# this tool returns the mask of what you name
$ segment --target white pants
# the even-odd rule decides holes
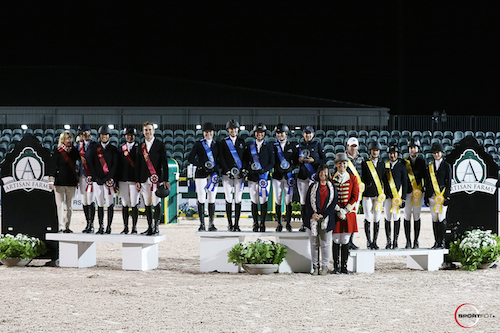
[[[378,201],[378,197],[363,197],[362,199],[364,216],[366,221],[371,222],[380,222],[381,212],[381,211],[375,209],[377,205]]]
[[[395,208],[393,212],[391,214],[391,210],[393,206],[392,203],[392,198],[387,198],[384,202],[384,211],[385,219],[389,221],[393,220],[394,221],[398,221],[396,220],[400,219],[401,215],[403,209],[399,208],[400,209]]]
[[[206,186],[211,183],[211,175],[204,178],[195,178],[195,186],[197,195],[197,199],[200,204],[204,204],[206,200],[207,196],[208,198],[208,203],[215,203],[216,196],[217,194],[218,183],[219,182],[215,183],[213,191],[206,189]]]
[[[109,188],[106,184],[100,185],[98,185],[95,181],[93,184],[94,194],[95,192],[95,197],[98,207],[104,207],[105,203],[107,207],[108,207],[114,204],[114,201],[115,193],[113,188]]]
[[[330,244],[332,237],[332,231],[327,231],[323,229],[318,229],[318,236],[311,236],[311,230],[307,229],[310,239],[311,258],[313,267],[319,267],[320,260],[319,256],[321,253],[321,267],[328,267],[330,258]]]
[[[431,216],[433,222],[441,222],[446,219],[446,215],[448,207],[443,205],[441,207],[441,213],[439,213],[439,208],[437,213],[434,211],[435,201],[435,195],[433,195],[429,200],[429,205]]]
[[[420,199],[413,199],[412,194],[408,193],[406,196],[406,204],[404,210],[405,220],[410,221],[411,219],[412,213],[414,221],[420,220],[420,216],[423,202],[423,194]],[[411,204],[412,200],[414,201],[412,206]]]
[[[306,197],[309,186],[314,182],[309,178],[305,180],[299,179],[297,179],[297,187],[299,194],[300,203],[301,205],[305,205],[306,203]]]
[[[73,186],[54,186],[54,192],[58,218],[59,230],[63,230],[68,229],[70,224],[72,213],[72,200],[74,197],[76,188]],[[66,206],[66,214],[64,211],[64,206]]]
[[[134,207],[138,205],[139,201],[139,192],[136,188],[135,183],[134,181],[129,181],[125,182],[123,181],[119,181],[118,183],[120,192],[120,196],[122,200],[122,206],[127,207]]]
[[[285,196],[285,205],[287,205],[291,203],[292,202],[294,190],[293,187],[290,189],[290,193],[288,195],[289,189],[288,180],[285,178],[280,180],[274,179],[272,179],[273,188],[273,192],[275,197],[275,203],[276,205],[280,205],[282,204],[282,200],[283,192],[284,190]]]
[[[261,187],[260,187],[258,182],[250,181],[248,181],[248,185],[250,197],[252,203],[258,203],[263,204],[267,202],[268,200],[269,193],[270,187],[270,183],[268,180],[265,189],[262,189],[262,195],[260,195],[261,193]]]
[[[152,191],[152,185],[153,185],[149,178],[148,178],[146,182],[142,183],[141,184],[140,196],[142,196],[144,203],[145,206],[151,206],[151,205],[155,206],[159,204],[161,202],[161,198],[157,197],[155,193],[156,190],[160,183],[154,185]]]
[[[345,245],[348,244],[350,239],[351,233],[333,233],[332,236],[333,242],[336,244],[341,244]]]
[[[79,189],[80,189],[82,205],[89,205],[93,202],[94,194],[94,189],[93,187],[94,183],[90,184],[89,186],[89,191],[86,191],[87,187],[87,183],[86,178],[85,176],[80,176],[79,179]],[[91,192],[90,190],[91,188],[92,190]]]
[[[222,175],[222,183],[225,195],[225,199],[227,203],[233,203],[233,192],[234,194],[234,203],[239,204],[242,202],[243,187],[242,182],[244,184],[244,180],[243,178],[239,178],[232,179],[226,175]]]

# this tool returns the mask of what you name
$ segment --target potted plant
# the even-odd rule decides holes
[[[462,269],[473,271],[479,268],[487,268],[493,265],[498,259],[500,255],[500,237],[494,234],[492,234],[490,230],[486,231],[475,229],[476,230],[466,232],[464,237],[450,244],[450,250],[449,255],[452,260],[459,261]]]
[[[47,251],[45,243],[38,238],[19,233],[15,236],[8,234],[4,235],[0,235],[0,259],[3,264],[7,266],[25,266],[34,258],[43,254]]]
[[[276,272],[286,256],[287,250],[286,246],[273,242],[275,241],[257,239],[256,241],[250,242],[244,242],[236,244],[228,253],[228,262],[240,265],[250,274],[267,274]]]

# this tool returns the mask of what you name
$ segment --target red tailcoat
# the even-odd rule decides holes
[[[359,196],[359,184],[356,176],[352,174],[349,174],[349,180],[339,184],[337,177],[334,177],[333,183],[336,187],[338,191],[338,204],[340,208],[344,208],[348,205],[352,205],[354,210]],[[336,227],[333,233],[352,233],[358,231],[357,224],[356,213],[353,211],[346,214],[346,220],[341,220],[336,213]]]

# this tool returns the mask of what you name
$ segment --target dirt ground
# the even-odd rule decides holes
[[[181,219],[179,225],[162,225],[159,230],[167,236],[167,240],[159,244],[159,269],[147,271],[121,271],[121,244],[97,243],[97,266],[90,268],[65,268],[45,266],[46,260],[35,260],[27,267],[12,267],[0,266],[0,301],[1,307],[0,332],[333,332],[497,332],[500,325],[500,269],[496,268],[471,272],[458,270],[422,271],[407,269],[405,256],[376,257],[375,274],[313,276],[302,273],[291,274],[251,275],[244,273],[199,273],[199,240],[195,233],[198,227],[196,220]],[[471,330],[459,326],[455,320],[455,311],[464,303],[472,303],[483,316]],[[430,247],[433,243],[430,214],[423,213],[420,247]],[[84,227],[83,212],[75,212],[71,228],[79,233]],[[354,242],[362,248],[367,248],[362,223],[358,223],[359,231]],[[121,214],[116,214],[112,233],[119,233],[122,229]],[[379,245],[385,244],[385,234],[382,225],[379,236]],[[225,228],[225,219],[216,219],[216,226],[221,230]],[[252,222],[246,218],[242,223],[244,229],[249,230]],[[140,219],[139,232],[146,229],[146,220]],[[402,229],[399,244],[404,246],[404,233]],[[357,221],[364,220],[361,214]]]

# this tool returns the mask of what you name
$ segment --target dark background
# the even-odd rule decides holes
[[[353,1],[308,3],[284,1],[264,2],[194,2],[125,5],[121,3],[94,5],[74,1],[65,7],[44,1],[3,4],[0,8],[0,65],[8,66],[86,66],[135,72],[263,89],[379,106],[390,107],[392,114],[431,114],[436,110],[445,110],[449,115],[472,114],[481,115],[497,113],[496,98],[497,82],[500,72],[498,64],[499,20],[498,1],[400,1]]]

